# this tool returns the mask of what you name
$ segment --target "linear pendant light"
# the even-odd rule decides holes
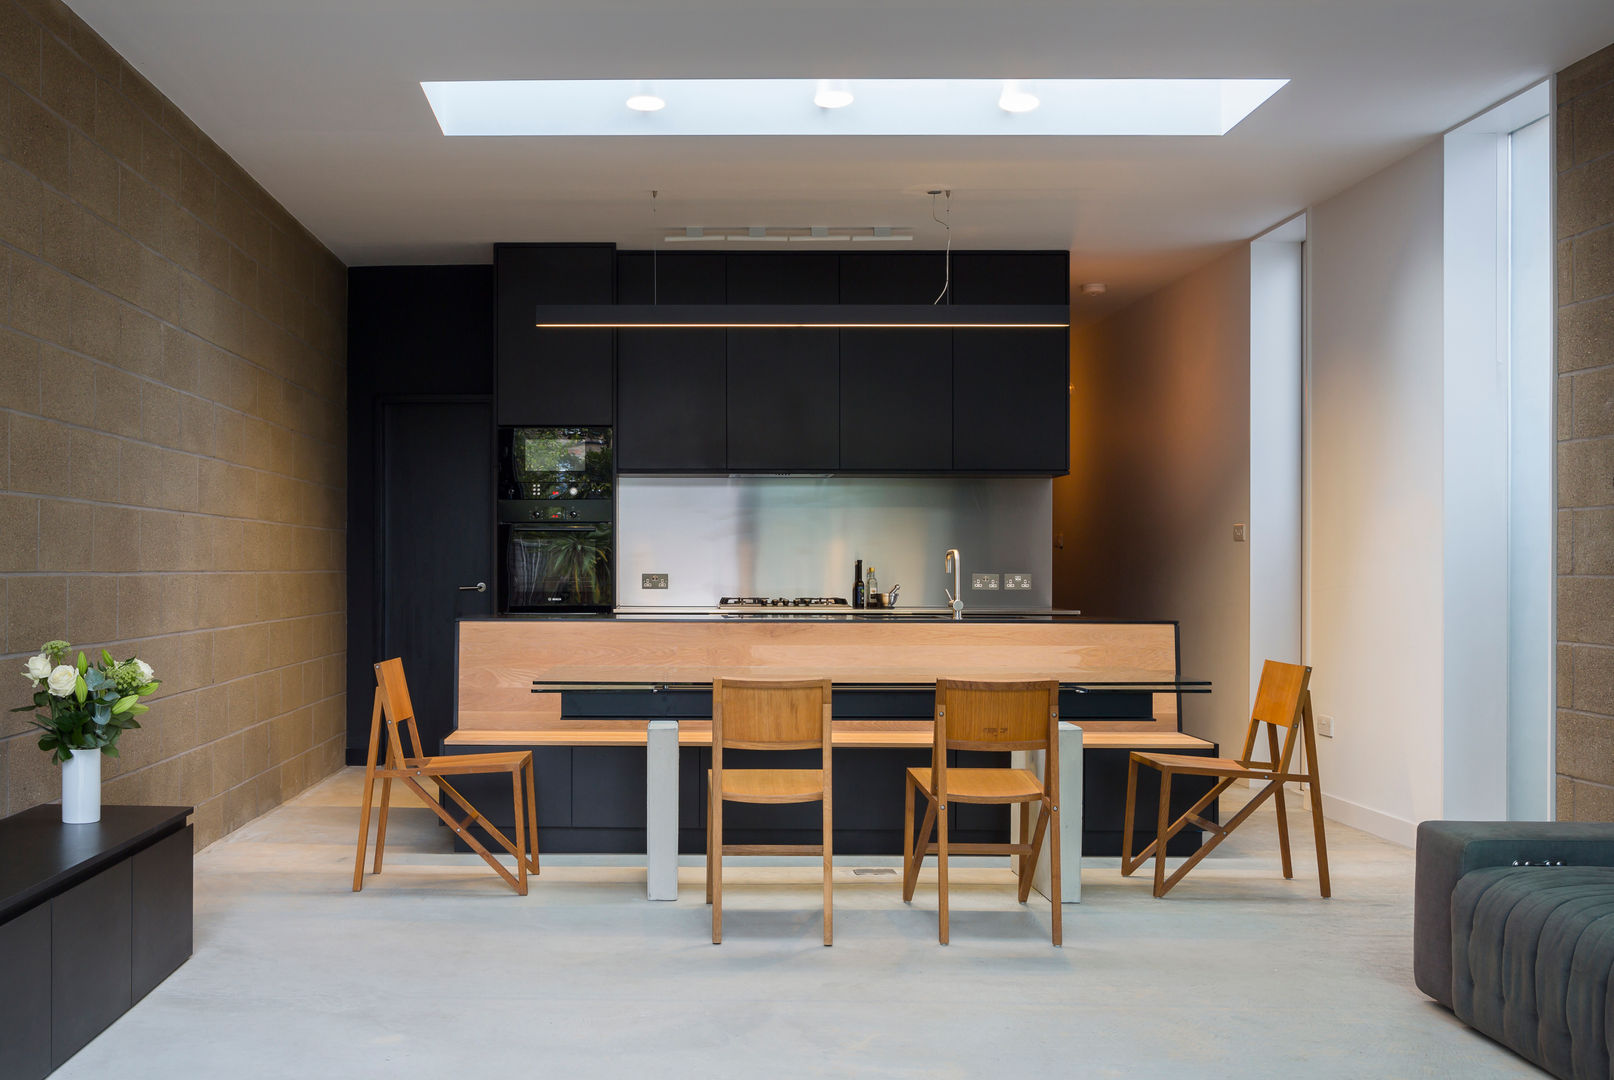
[[[673,328],[955,329],[1064,329],[1069,327],[1069,307],[1062,305],[951,305],[917,304],[857,305],[840,304],[794,305],[573,304],[536,306],[536,327],[550,329]]]

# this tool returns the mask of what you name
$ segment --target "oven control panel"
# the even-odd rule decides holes
[[[564,524],[573,523],[599,523],[612,521],[614,503],[610,501],[580,500],[551,501],[547,500],[500,500],[498,505],[499,521],[506,524],[527,523]]]

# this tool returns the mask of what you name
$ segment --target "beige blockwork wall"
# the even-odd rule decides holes
[[[1614,821],[1614,45],[1560,72],[1557,83],[1557,255],[1558,447],[1558,703],[1557,726],[1558,814],[1561,819]]]
[[[345,270],[338,262],[221,150],[58,0],[0,0],[0,449],[0,690],[0,707],[28,703],[19,659],[54,637],[148,659],[165,681],[142,730],[127,734],[118,759],[104,758],[107,803],[195,804],[199,845],[221,836],[339,767],[344,739]],[[11,813],[59,797],[59,777],[18,714],[0,713],[0,811]]]

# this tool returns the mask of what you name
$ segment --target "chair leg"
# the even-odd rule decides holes
[[[823,887],[824,893],[823,938],[825,946],[832,946],[832,849],[833,841],[832,804],[830,792],[825,791],[822,807],[823,813]]]
[[[510,775],[512,786],[512,800],[514,823],[518,885],[517,893],[522,896],[528,895],[528,880],[529,864],[527,856],[527,817],[523,801],[523,779],[519,765]]]
[[[713,865],[712,828],[713,824],[709,798],[709,805],[705,830],[706,850],[706,885],[705,902],[710,906],[713,902]]]
[[[1054,946],[1062,946],[1062,924],[1061,839],[1059,810],[1056,805],[1050,813],[1050,828],[1048,839],[1050,846],[1050,876],[1052,915],[1052,942]]]
[[[1331,886],[1327,858],[1326,843],[1321,794],[1316,785],[1315,773],[1310,783],[1309,793],[1312,805],[1312,813],[1318,865],[1320,893],[1323,898],[1331,897]]]
[[[1155,867],[1153,893],[1154,897],[1159,898],[1164,896],[1166,890],[1165,881],[1165,858],[1170,825],[1169,806],[1172,772],[1162,768],[1161,773],[1155,849]]]
[[[1023,803],[1013,806],[1013,812],[1017,813],[1019,819],[1018,832],[1018,843],[1023,847],[1029,843],[1029,832],[1031,803]],[[1019,856],[1020,864],[1018,868],[1021,885],[1019,896],[1019,903],[1024,903],[1028,900],[1030,876],[1033,871],[1028,864],[1030,856],[1023,854]]]
[[[381,785],[381,795],[377,826],[376,847],[373,870],[377,874],[381,873],[390,802],[391,778],[384,778]]]
[[[523,765],[526,791],[526,805],[528,821],[528,848],[531,858],[531,872],[535,875],[540,873],[534,778],[535,768],[533,761],[529,758]]]
[[[362,799],[358,839],[353,881],[353,892],[361,891],[368,836],[374,780],[374,769],[367,767]]]
[[[1018,876],[1018,901],[1023,904],[1028,900],[1036,865],[1039,860],[1042,845],[1048,824],[1048,805],[1039,801],[1037,805],[1037,823],[1034,833],[1028,841],[1022,839],[1022,843],[1029,843],[1030,854],[1022,856],[1021,872]],[[1024,818],[1029,818],[1029,813],[1032,803],[1020,804]]]
[[[917,877],[922,867],[923,858],[930,841],[936,816],[937,802],[927,793],[926,809],[917,834],[910,847],[911,858],[906,865],[906,875],[904,885],[904,901],[912,901],[917,884]]]
[[[915,787],[912,777],[905,772],[904,777],[903,886],[903,898],[905,902],[911,901],[913,888],[910,884],[914,842],[914,829]]]
[[[1134,863],[1132,850],[1134,835],[1135,801],[1138,771],[1138,761],[1129,755],[1129,760],[1123,829],[1122,861],[1121,870],[1122,876],[1129,876],[1141,862],[1142,856]]]
[[[1285,790],[1281,784],[1274,797],[1281,862],[1282,875],[1286,879],[1292,879],[1293,875],[1287,818]]]
[[[933,803],[938,839],[938,935],[940,944],[945,945],[949,943],[950,932],[949,915],[948,842],[947,806],[938,799]]]
[[[723,853],[722,800],[719,792],[714,790],[712,794],[711,825],[711,848],[709,873],[712,879],[712,938],[714,945],[722,942],[722,857]]]

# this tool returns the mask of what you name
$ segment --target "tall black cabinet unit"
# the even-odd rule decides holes
[[[722,472],[727,468],[726,447],[726,334],[723,329],[626,329],[617,332],[617,462],[621,472],[692,474]],[[617,255],[617,296],[622,304],[721,304],[726,302],[727,257],[721,253],[634,253]]]
[[[501,244],[495,246],[498,375],[497,416],[499,425],[608,426],[613,423],[614,333],[610,330],[540,330],[534,325],[537,304],[612,304],[616,296],[616,250],[612,244]]]

